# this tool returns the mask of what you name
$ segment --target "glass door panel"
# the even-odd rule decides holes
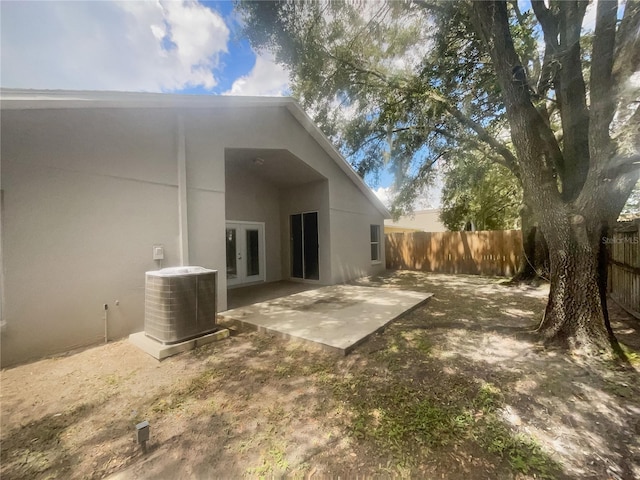
[[[302,225],[302,214],[297,214],[295,215],[291,215],[290,223],[291,233],[291,256],[292,254],[291,273],[292,277],[297,278],[304,278],[303,263],[303,248]]]
[[[309,212],[307,213],[290,215],[291,241],[291,276],[295,278],[319,280],[319,253],[318,230],[318,212]]]
[[[259,256],[260,245],[259,241],[260,237],[258,229],[246,229],[246,257],[247,277],[255,277],[260,275],[260,254]]]
[[[226,257],[227,285],[232,286],[247,283],[265,281],[265,266],[264,224],[245,222],[226,222]]]
[[[236,255],[237,255],[237,228],[226,228],[226,269],[227,279],[233,279],[237,278],[238,274],[238,268]]]
[[[304,249],[304,268],[305,278],[317,280],[319,279],[319,260],[318,223],[318,216],[317,211],[303,214],[303,227]]]

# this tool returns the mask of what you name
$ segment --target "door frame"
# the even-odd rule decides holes
[[[294,282],[309,283],[320,283],[321,279],[320,231],[320,210],[307,210],[309,211],[304,211],[289,213],[288,218],[289,242],[289,268],[288,270],[289,280]],[[295,215],[302,215],[303,232],[302,234],[304,238],[304,214],[308,214],[310,213],[315,213],[317,220],[318,266],[318,279],[304,278],[304,253],[303,256],[303,277],[293,277],[293,250],[291,244],[293,233],[291,229],[291,217]],[[304,251],[304,239],[303,241],[303,253]]]
[[[254,226],[263,227],[257,231],[262,233],[259,242],[259,267],[262,279],[256,280],[246,280],[246,263],[244,268],[245,272],[245,275],[238,275],[238,279],[234,280],[230,283],[227,277],[227,288],[236,288],[254,284],[262,283],[266,282],[266,226],[265,222],[230,220],[225,220],[225,233],[230,224],[237,226]],[[246,238],[241,241],[246,247]],[[246,262],[246,252],[243,252],[244,256],[244,261]]]

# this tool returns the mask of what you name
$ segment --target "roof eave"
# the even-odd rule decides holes
[[[170,94],[158,93],[134,92],[92,91],[40,90],[9,89],[3,87],[0,91],[0,102],[3,109],[45,109],[68,108],[202,108],[270,106],[284,106],[295,101],[289,97],[258,97],[207,95]]]

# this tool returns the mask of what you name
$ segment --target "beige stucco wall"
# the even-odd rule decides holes
[[[189,116],[192,122],[207,126],[209,137],[214,144],[222,144],[229,148],[253,148],[276,149],[284,148],[303,161],[327,179],[326,203],[319,215],[320,243],[320,283],[329,284],[384,270],[384,238],[381,239],[381,262],[373,265],[370,259],[369,224],[379,224],[383,233],[383,216],[354,184],[311,136],[285,108],[264,107],[259,109],[222,110],[217,112],[201,111],[193,112]],[[304,186],[294,187],[300,194],[292,196],[285,189],[281,193],[281,225],[288,230],[289,214],[304,211],[318,210],[311,199],[314,191]],[[281,238],[282,264],[282,278],[289,278],[289,234]],[[302,203],[309,197],[310,204]]]
[[[243,175],[239,171],[228,170],[226,174],[226,221],[238,221],[261,222],[265,224],[265,265],[267,282],[282,280],[281,241],[280,200],[280,191],[276,186],[258,177]]]
[[[385,260],[383,226],[383,217],[352,183],[346,177],[337,175],[330,181],[331,207],[332,277],[332,283],[340,283],[355,278],[380,272],[385,269]],[[370,249],[370,225],[378,225],[380,229],[380,261],[372,263]]]
[[[84,111],[64,112],[64,122],[56,111],[2,112],[2,187],[4,195],[3,230],[4,237],[5,293],[4,317],[6,324],[2,331],[1,360],[4,365],[97,342],[104,338],[103,304],[108,304],[108,328],[110,338],[118,338],[143,328],[144,271],[157,268],[151,254],[152,244],[165,245],[165,265],[178,264],[176,190],[173,139],[173,123],[170,118],[131,112],[121,116],[109,111],[99,113]]]
[[[385,224],[389,227],[395,227],[408,230],[431,232],[443,232],[448,230],[439,218],[440,213],[440,209],[430,209],[426,210],[415,211],[414,214],[401,217],[395,222],[391,220],[385,220]],[[386,230],[389,232],[394,231],[390,228]]]
[[[225,188],[224,143],[213,135],[216,130],[214,125],[198,122],[189,111],[174,112],[167,110],[173,115],[180,115],[183,119],[185,136],[187,191],[188,240],[189,264],[218,270],[218,311],[226,310],[226,264],[224,231],[225,211]]]
[[[110,340],[143,329],[144,305],[144,272],[161,266],[151,258],[153,244],[165,245],[164,267],[180,265],[180,236],[178,170],[178,115],[184,118],[186,156],[189,263],[219,270],[218,310],[226,310],[225,246],[224,237],[225,219],[264,221],[267,247],[267,281],[289,278],[289,214],[318,210],[320,234],[320,283],[326,284],[345,280],[380,269],[369,260],[369,224],[382,224],[382,216],[284,107],[248,108],[215,110],[134,109],[2,110],[1,162],[4,209],[2,219],[4,278],[3,326],[1,352],[3,366],[101,341],[104,335],[103,304],[109,304],[108,323]],[[256,178],[225,177],[225,148],[286,149],[328,180],[282,189]],[[256,194],[249,198],[238,184],[242,183]]]

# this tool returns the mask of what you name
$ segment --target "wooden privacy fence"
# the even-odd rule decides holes
[[[634,316],[640,318],[640,221],[636,221],[615,230],[610,237],[603,239],[609,246],[609,294],[617,303]]]
[[[385,234],[386,267],[390,269],[405,269],[444,273],[510,276],[517,272],[522,251],[522,236],[520,230],[507,230],[503,231],[449,232],[431,233],[427,232],[395,233]]]

